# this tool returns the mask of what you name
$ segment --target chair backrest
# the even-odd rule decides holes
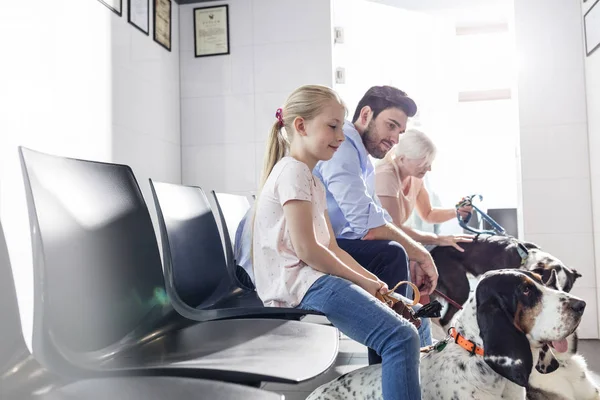
[[[165,289],[159,251],[150,216],[141,192],[132,171],[128,166],[53,156],[24,148],[19,148],[25,184],[31,231],[34,269],[34,301],[33,354],[45,365],[59,365],[67,369],[75,356],[102,350],[119,342],[121,346],[125,337],[133,333],[146,334],[145,327],[152,329],[172,311]]]
[[[225,193],[218,193],[212,191],[213,198],[214,198],[223,231],[224,239],[226,245],[227,257],[229,263],[235,264],[234,250],[236,233],[238,226],[248,211],[251,207],[248,197],[244,196]]]
[[[0,331],[0,387],[3,387],[2,383],[7,372],[17,364],[28,356],[29,352],[24,342],[22,334],[20,317],[12,271],[3,231],[0,224],[0,321],[2,321]]]
[[[44,389],[48,389],[60,381],[40,365],[31,355],[23,339],[22,328],[13,275],[3,230],[0,223],[0,322],[0,372],[0,398],[26,398],[33,393]]]
[[[198,310],[207,309],[238,294],[240,289],[236,284],[235,278],[228,270],[218,227],[207,198],[202,188],[150,181],[157,212],[163,248],[163,260],[169,293],[173,293],[172,298],[178,298],[183,304],[174,302],[174,306],[182,306]]]

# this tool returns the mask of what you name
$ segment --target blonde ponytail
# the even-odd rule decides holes
[[[278,119],[272,126],[267,142],[267,146],[263,163],[263,168],[261,176],[260,189],[263,187],[268,177],[276,163],[280,161],[287,153],[289,147],[289,143],[284,137],[283,127],[281,122]]]

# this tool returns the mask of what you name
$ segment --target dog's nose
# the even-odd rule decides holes
[[[578,313],[583,313],[584,309],[585,309],[586,305],[585,301],[573,299],[571,301],[570,299],[569,305],[572,310]]]

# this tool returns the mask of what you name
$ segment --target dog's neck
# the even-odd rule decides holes
[[[465,304],[462,310],[458,312],[451,325],[453,325],[462,336],[476,344],[478,346],[483,347],[483,342],[480,336],[480,332],[477,320],[476,303],[476,299],[472,296]]]

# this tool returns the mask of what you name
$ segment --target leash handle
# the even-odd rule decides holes
[[[395,294],[395,290],[400,286],[404,284],[410,285],[413,289],[414,297],[411,304],[409,304],[411,307],[417,304],[420,300],[420,294],[419,290],[416,285],[409,281],[401,281],[396,284],[393,288],[384,294],[378,292],[376,297],[378,298],[386,303],[391,303],[392,306],[400,301],[405,302],[402,300],[407,298],[396,293]]]
[[[480,209],[473,203],[473,199],[478,196],[480,201],[483,201],[483,195],[474,194],[474,195],[466,196],[456,204],[456,213],[459,224],[462,228],[470,232],[478,235],[483,234],[497,235],[506,236],[506,230],[492,218]],[[472,228],[467,225],[472,216],[472,212],[467,215],[464,219],[457,210],[463,206],[471,206],[488,224],[492,226],[492,230],[481,230]]]

